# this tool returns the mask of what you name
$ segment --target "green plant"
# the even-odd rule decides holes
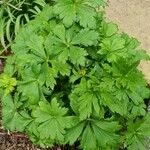
[[[19,31],[20,28],[30,20],[32,19],[39,13],[46,3],[45,0],[0,0],[0,38],[1,44],[0,44],[2,48],[0,49],[6,49],[9,45],[10,47],[10,42],[12,41]]]
[[[149,114],[146,110],[144,99],[150,97],[150,91],[146,86],[147,84],[142,73],[136,68],[142,59],[150,59],[143,50],[138,50],[139,42],[135,39],[123,33],[119,33],[117,25],[110,22],[106,22],[104,15],[98,8],[105,5],[105,1],[101,0],[57,0],[50,6],[46,6],[40,15],[21,30],[12,46],[13,55],[8,57],[6,65],[0,79],[1,85],[3,92],[2,98],[3,112],[3,124],[6,129],[13,131],[25,131],[33,142],[43,147],[50,147],[56,144],[64,145],[67,144],[72,145],[77,142],[82,150],[114,150],[127,148],[129,150],[145,150],[146,140],[150,133],[150,118]]]

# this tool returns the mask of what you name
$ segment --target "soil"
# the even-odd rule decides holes
[[[141,43],[141,48],[146,50],[149,55],[150,53],[150,0],[109,0],[109,7],[106,8],[107,11],[106,12],[108,20],[110,20],[117,23],[121,31],[125,32],[132,36],[137,38]],[[140,67],[149,83],[150,83],[150,62],[142,62],[139,67]]]
[[[78,150],[75,146],[73,147],[66,147],[68,146],[64,147],[56,146],[52,148],[41,148],[36,146],[32,143],[31,142],[25,134],[21,133],[17,133],[13,132],[14,133],[9,133],[8,131],[1,129],[0,130],[0,150]]]

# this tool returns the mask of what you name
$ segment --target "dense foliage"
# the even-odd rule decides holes
[[[0,50],[8,47],[10,42],[12,41],[19,31],[20,27],[21,27],[35,17],[42,9],[45,5],[46,4],[45,0],[0,0]]]
[[[12,47],[13,55],[8,57],[4,72],[0,77],[0,83],[2,96],[3,112],[3,124],[5,128],[11,131],[25,131],[33,142],[43,147],[51,147],[56,144],[64,145],[67,144],[72,145],[76,142],[82,150],[114,150],[127,148],[129,150],[145,150],[146,140],[150,133],[150,117],[146,110],[144,99],[149,98],[150,93],[143,75],[137,68],[141,59],[149,59],[145,52],[138,49],[139,43],[135,38],[131,38],[126,34],[119,32],[116,24],[105,21],[104,13],[99,11],[101,6],[105,5],[104,0],[55,0],[51,6],[46,6],[40,15],[34,20],[26,25],[17,36],[15,41]]]

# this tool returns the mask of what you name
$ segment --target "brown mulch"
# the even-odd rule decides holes
[[[62,148],[58,146],[56,146],[53,148],[40,148],[31,143],[31,142],[25,134],[21,133],[14,132],[10,133],[9,132],[4,130],[0,124],[0,150],[71,150],[67,148]],[[72,148],[72,150],[76,150],[76,148]],[[1,111],[1,106],[0,109]],[[1,123],[1,118],[0,121]]]
[[[64,147],[56,146],[52,148],[42,148],[38,147],[31,143],[31,142],[25,134],[21,133],[8,133],[5,131],[1,129],[0,130],[0,150],[78,150],[75,146],[73,147]]]
[[[25,135],[16,133],[16,134],[13,133],[9,134],[2,130],[0,132],[0,150],[43,150],[38,148],[37,148],[31,144],[31,143],[27,138]]]

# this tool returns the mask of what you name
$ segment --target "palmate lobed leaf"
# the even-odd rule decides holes
[[[81,44],[85,46],[90,46],[94,44],[94,42],[95,44],[98,38],[98,33],[92,30],[84,29],[85,30],[81,30],[72,40],[71,42],[74,46],[75,45]]]
[[[86,89],[84,93],[79,93],[76,91],[73,92],[70,96],[70,98],[72,103],[71,107],[72,105],[74,111],[74,109],[74,107],[76,107],[75,110],[77,110],[76,114],[77,113],[79,113],[79,116],[80,120],[84,120],[88,118],[90,118],[91,114],[93,114],[93,112],[97,115],[101,114],[100,113],[100,109],[99,100],[96,95],[96,94],[93,93],[87,90],[86,92]],[[76,88],[81,88],[82,84],[80,87],[80,85]],[[74,103],[76,105],[74,106]],[[75,98],[76,96],[76,100]]]
[[[82,133],[83,129],[85,125],[85,122],[78,123],[77,121],[76,127],[75,125],[72,129],[67,130],[67,132],[65,136],[65,140],[68,142],[69,142],[70,145],[73,145],[79,138]],[[78,121],[78,119],[76,118],[74,119]]]
[[[116,99],[112,97],[114,96],[108,92],[103,92],[102,96],[101,94],[102,100],[102,104],[105,106],[109,107],[109,109],[113,112],[119,113],[120,115],[125,116],[127,115],[129,101],[128,98],[119,100],[120,99]]]
[[[71,118],[65,116],[67,112],[67,109],[65,108],[61,108],[57,102],[58,101],[54,98],[51,102],[51,104],[50,105],[44,102],[40,102],[39,104],[39,108],[38,108],[34,111],[33,112],[33,116],[35,117],[35,121],[39,123],[38,131],[40,132],[40,137],[43,139],[52,138],[50,139],[62,142],[64,140],[65,128],[68,128],[69,126],[68,124],[71,119]]]
[[[90,149],[94,150],[98,149],[107,148],[108,145],[114,145],[116,144],[116,140],[120,137],[115,133],[118,129],[119,130],[120,127],[117,122],[112,122],[100,120],[92,120],[92,119],[87,122],[85,121],[79,122],[79,119],[75,118],[75,124],[76,124],[72,129],[68,130],[66,137],[66,140],[69,141],[70,144],[72,144],[77,140],[81,139],[81,146],[79,146],[85,150],[90,150]]]
[[[96,12],[94,7],[97,6],[102,6],[106,3],[105,2],[104,0],[98,0],[100,1],[94,0],[91,1],[87,0],[74,0],[76,1],[69,0],[65,1],[61,0],[55,0],[56,4],[54,8],[55,13],[58,14],[61,19],[63,19],[63,23],[67,26],[68,26],[72,25],[75,21],[79,21],[81,26],[85,27],[94,28],[96,27],[96,21],[95,16],[96,18]],[[90,7],[91,5],[92,7],[92,8]]]
[[[97,52],[103,55],[107,55],[107,59],[109,62],[114,61],[115,61],[119,58],[117,57],[126,57],[124,56],[126,51],[127,50],[123,49],[125,44],[125,40],[119,37],[110,37],[112,38],[107,38],[103,39],[103,40],[100,46],[101,46],[101,49]]]
[[[102,27],[100,29],[101,34],[105,37],[110,37],[116,34],[118,30],[118,26],[115,24],[111,22],[109,23],[103,22]]]

